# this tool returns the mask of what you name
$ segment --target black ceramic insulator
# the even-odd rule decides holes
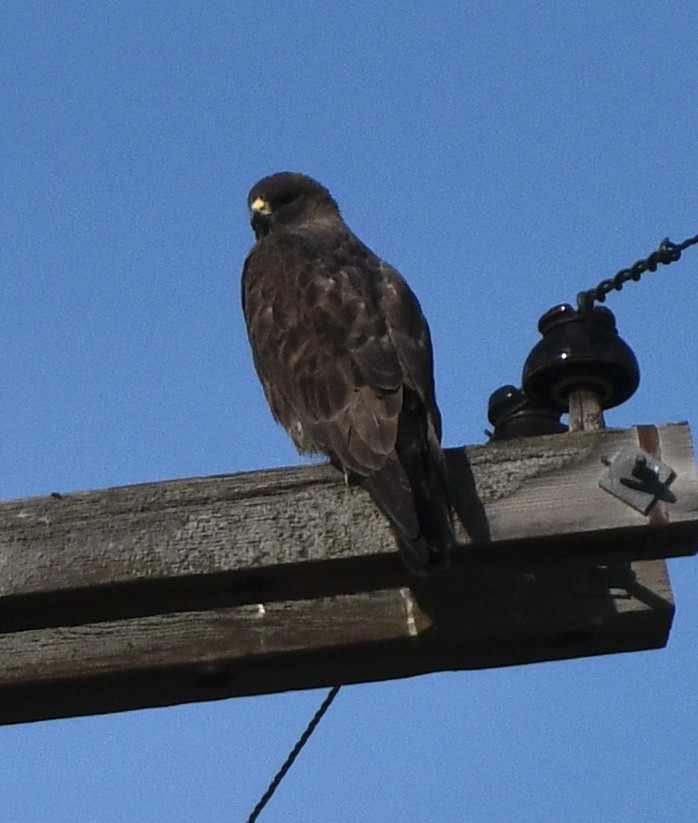
[[[490,440],[504,440],[516,437],[527,437],[566,432],[568,427],[560,422],[560,412],[531,402],[522,390],[510,385],[501,387],[493,392],[488,402],[488,418],[495,430]]]
[[[582,313],[566,303],[552,308],[541,317],[538,327],[543,336],[530,353],[523,367],[522,386],[527,396],[541,405],[567,412],[569,395],[575,388],[586,387],[595,392],[604,410],[621,404],[634,394],[639,384],[639,367],[632,349],[618,336],[614,316],[611,311],[601,305]]]

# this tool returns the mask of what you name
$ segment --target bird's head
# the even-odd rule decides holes
[[[277,226],[281,225],[286,226],[302,223],[311,218],[339,216],[338,207],[326,188],[312,178],[299,173],[282,172],[264,178],[254,185],[248,196],[251,224],[257,240],[265,236]]]

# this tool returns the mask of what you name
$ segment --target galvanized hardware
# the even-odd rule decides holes
[[[677,476],[672,468],[639,447],[628,445],[612,460],[604,459],[609,470],[599,479],[599,486],[620,499],[643,514],[647,514],[658,499],[673,503],[676,498],[668,488]]]

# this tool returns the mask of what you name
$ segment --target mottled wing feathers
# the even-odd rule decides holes
[[[441,437],[441,417],[435,399],[432,346],[429,329],[416,297],[400,274],[387,263],[381,260],[381,305],[389,329],[392,342],[399,360],[404,384],[417,393],[425,405],[430,420],[439,441]]]
[[[385,323],[377,309],[380,298],[380,262],[345,229],[339,242],[331,243],[327,230],[286,233],[278,239],[272,234],[252,250],[246,262],[243,277],[243,304],[256,366],[274,416],[288,429],[297,445],[303,451],[331,451],[346,468],[362,476],[381,467],[394,449],[398,418],[402,405],[403,368]]]

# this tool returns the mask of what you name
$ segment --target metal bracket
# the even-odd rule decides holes
[[[608,471],[599,479],[599,486],[643,514],[646,515],[658,499],[675,503],[676,497],[669,491],[669,487],[676,477],[676,473],[672,468],[639,447],[628,445],[612,460],[607,458],[602,461],[608,466]]]

